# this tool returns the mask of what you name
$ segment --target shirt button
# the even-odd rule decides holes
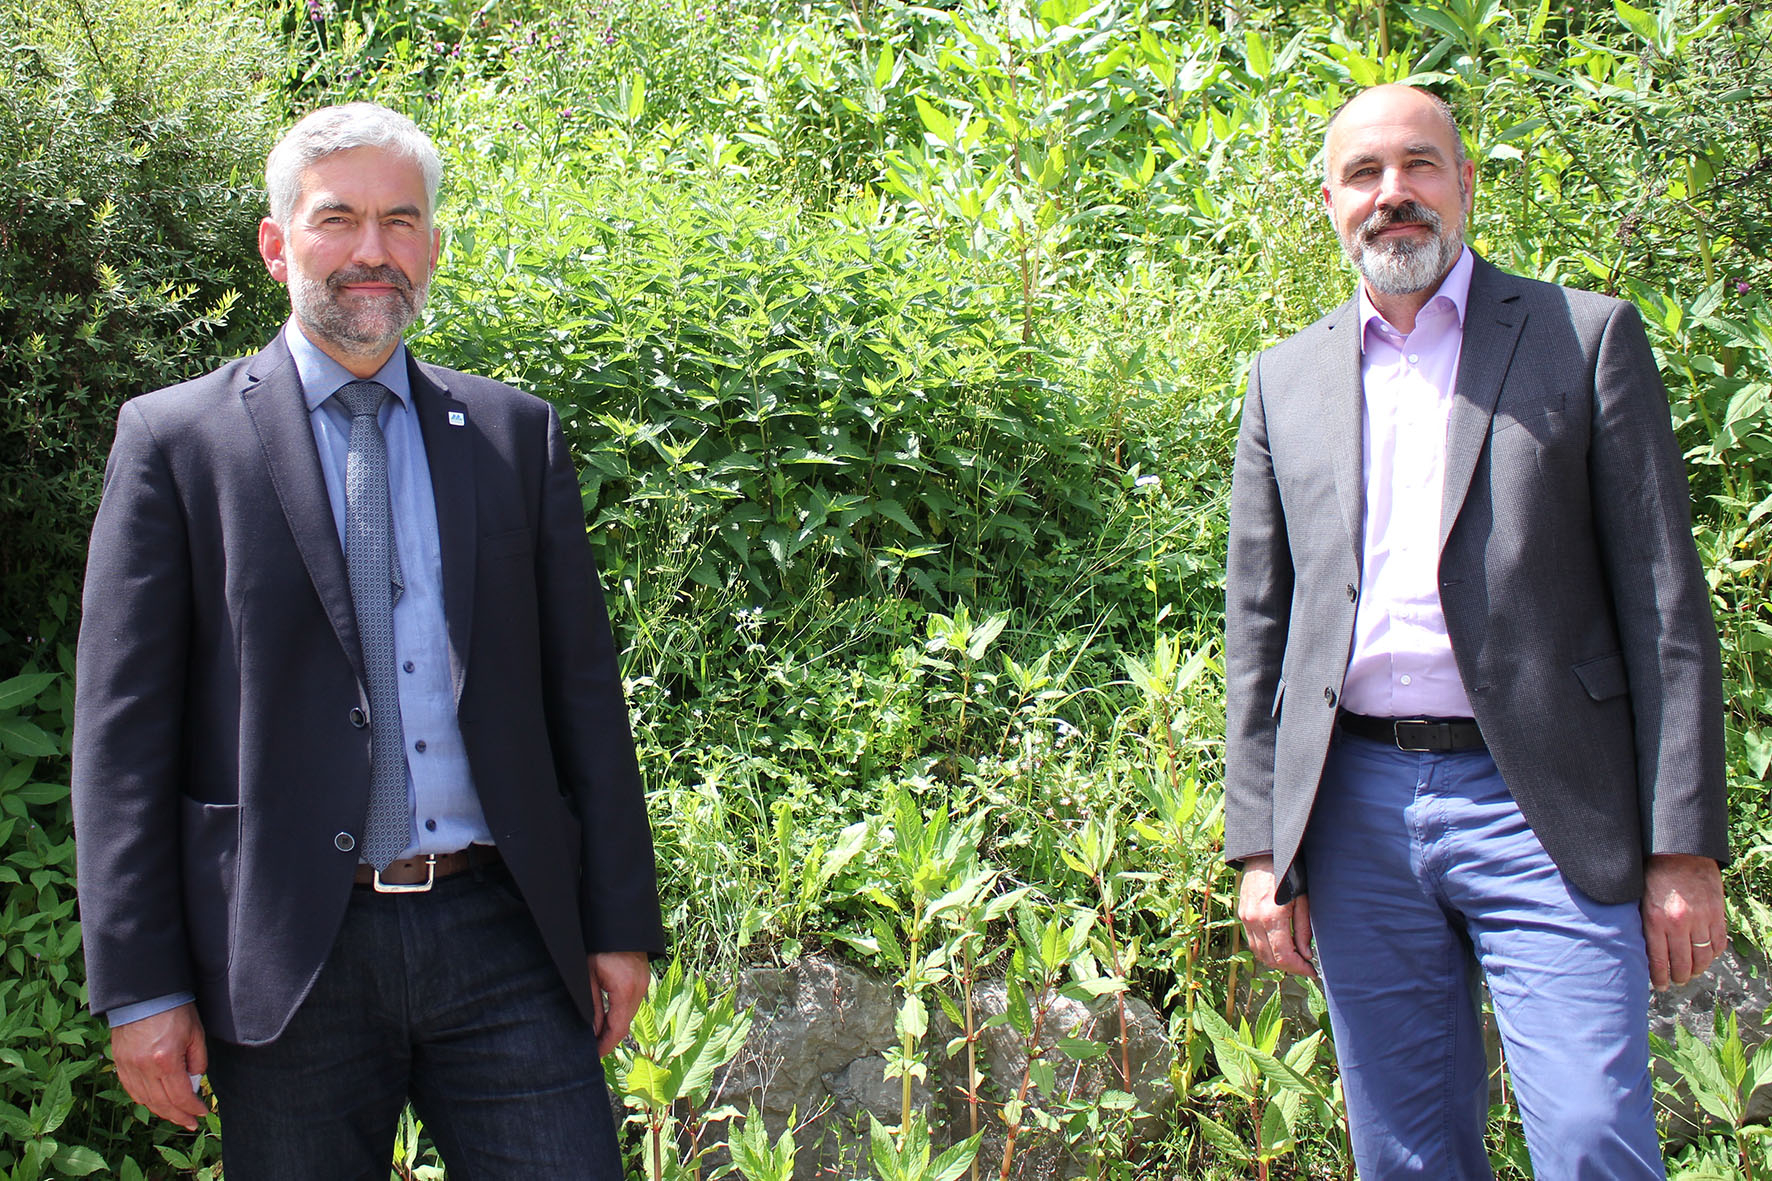
[[[1346,585],[1346,593],[1349,603],[1356,602],[1358,594],[1356,586],[1351,583]]]
[[[336,834],[333,841],[335,848],[342,852],[351,852],[355,847],[356,843],[354,838],[349,832],[341,832]]]
[[[427,747],[426,741],[419,739],[414,744],[414,748],[417,753],[424,753]]]
[[[405,672],[411,674],[415,669],[415,663],[409,660],[404,662],[402,667]]]
[[[1400,683],[1406,687],[1412,683],[1412,679],[1410,675],[1406,674],[1400,677]]]
[[[424,823],[426,830],[433,832],[437,830],[437,821],[434,819],[427,819]]]
[[[1326,687],[1324,690],[1324,699],[1329,706],[1334,706],[1336,702],[1336,694],[1332,687]]]
[[[352,726],[359,729],[365,728],[368,723],[368,714],[360,707],[353,707],[349,712],[349,721]]]
[[[1408,355],[1407,359],[1410,364],[1417,364],[1419,361],[1419,355],[1412,353]]]

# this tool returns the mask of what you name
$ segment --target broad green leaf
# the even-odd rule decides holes
[[[0,710],[12,709],[37,699],[45,689],[57,679],[60,674],[46,673],[20,675],[0,682]]]

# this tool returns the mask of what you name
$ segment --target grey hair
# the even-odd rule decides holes
[[[271,220],[285,227],[301,197],[304,172],[323,159],[337,153],[365,147],[379,148],[410,160],[421,168],[427,195],[427,212],[434,211],[442,176],[442,160],[432,139],[406,116],[376,104],[359,102],[322,108],[309,114],[283,135],[267,158],[265,176]]]
[[[1454,166],[1461,170],[1467,159],[1466,153],[1456,116],[1450,104],[1435,94],[1417,87],[1404,87],[1425,98],[1429,101],[1449,132],[1454,148]],[[1324,131],[1324,169],[1326,182],[1332,179],[1328,176],[1329,162],[1327,145],[1336,123],[1347,108],[1368,91],[1363,90],[1346,99],[1333,113]]]

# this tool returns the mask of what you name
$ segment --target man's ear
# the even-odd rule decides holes
[[[287,283],[289,278],[288,263],[286,254],[287,239],[283,230],[272,218],[266,217],[260,221],[258,232],[258,244],[260,253],[271,276],[280,283]]]

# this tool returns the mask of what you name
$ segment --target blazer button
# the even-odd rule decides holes
[[[365,728],[368,724],[368,716],[365,710],[360,707],[352,707],[349,713],[349,720],[352,726],[359,729]]]
[[[1324,690],[1324,698],[1327,704],[1332,707],[1336,704],[1337,697],[1334,689],[1327,686]]]
[[[1350,582],[1346,587],[1347,598],[1350,603],[1357,601],[1358,593],[1356,586]]]
[[[355,848],[356,842],[351,833],[341,832],[334,836],[334,847],[342,852],[350,852]]]

